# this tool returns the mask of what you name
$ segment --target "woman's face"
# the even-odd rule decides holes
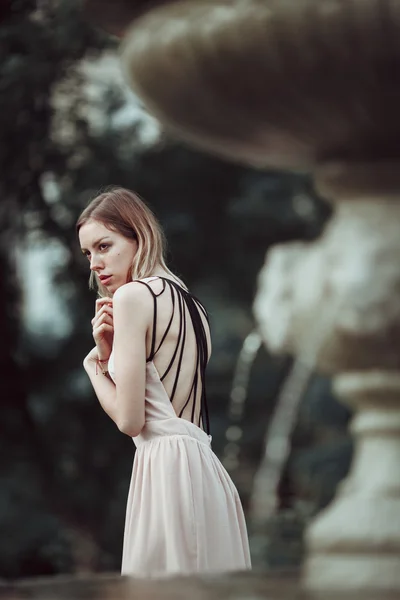
[[[90,269],[96,273],[103,286],[106,287],[109,293],[113,294],[118,288],[126,283],[131,269],[133,259],[137,251],[137,241],[133,239],[128,239],[117,232],[108,229],[105,225],[93,219],[88,221],[79,229],[79,237],[82,253],[85,254],[90,262]]]

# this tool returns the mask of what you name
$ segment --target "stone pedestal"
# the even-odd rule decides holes
[[[336,205],[336,212],[321,238],[316,243],[277,247],[272,250],[261,275],[255,310],[266,344],[276,352],[287,352],[314,357],[314,366],[333,376],[336,394],[352,407],[355,413],[351,428],[355,438],[355,455],[351,472],[338,491],[336,499],[311,525],[306,537],[308,551],[304,571],[304,585],[311,589],[326,589],[400,590],[400,165],[384,163],[378,165],[328,165],[316,175],[320,188]]]
[[[335,501],[315,519],[307,534],[308,555],[304,566],[304,579],[307,586],[313,589],[354,589],[384,591],[400,591],[400,373],[373,370],[366,372],[351,373],[335,377],[335,386],[337,394],[357,410],[351,428],[356,440],[356,450],[350,474],[340,487]]]

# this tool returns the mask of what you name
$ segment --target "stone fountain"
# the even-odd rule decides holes
[[[307,533],[307,554],[302,575],[303,587],[314,592],[371,591],[378,597],[387,592],[400,593],[400,127],[400,2],[393,0],[200,0],[165,1],[90,0],[85,4],[94,21],[121,38],[121,61],[130,85],[165,126],[187,141],[216,154],[259,168],[275,167],[314,172],[316,188],[336,209],[321,238],[314,243],[281,245],[268,253],[260,278],[255,312],[265,344],[273,351],[309,357],[311,346],[312,366],[332,376],[337,394],[356,411],[351,427],[355,438],[355,454],[350,474],[338,490],[336,499],[310,526]]]

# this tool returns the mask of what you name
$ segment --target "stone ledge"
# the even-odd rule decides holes
[[[269,572],[253,572],[225,574],[226,575],[177,577],[159,580],[137,579],[122,577],[115,573],[83,576],[59,576],[0,583],[0,600],[206,600],[399,600],[399,595],[372,594],[368,597],[364,593],[346,595],[342,592],[335,594],[310,595],[300,589],[298,573],[291,571],[267,573]]]

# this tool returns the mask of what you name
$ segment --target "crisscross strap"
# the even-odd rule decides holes
[[[210,427],[205,384],[205,372],[208,360],[208,348],[206,332],[202,321],[201,314],[208,320],[208,316],[205,308],[197,298],[177,283],[170,279],[159,277],[163,284],[162,289],[157,295],[147,282],[140,280],[135,280],[146,286],[152,295],[154,308],[152,337],[150,353],[147,362],[152,361],[160,349],[170,330],[176,310],[177,308],[179,315],[179,329],[177,343],[168,366],[160,377],[162,382],[175,364],[176,372],[169,401],[173,402],[179,380],[184,353],[187,329],[185,305],[189,314],[196,339],[196,368],[188,396],[178,416],[180,417],[192,399],[191,421],[194,423],[199,386],[201,391],[199,416],[197,425],[205,430],[208,435],[210,431]],[[157,298],[166,291],[167,283],[170,291],[172,304],[171,317],[156,349],[157,307]]]

